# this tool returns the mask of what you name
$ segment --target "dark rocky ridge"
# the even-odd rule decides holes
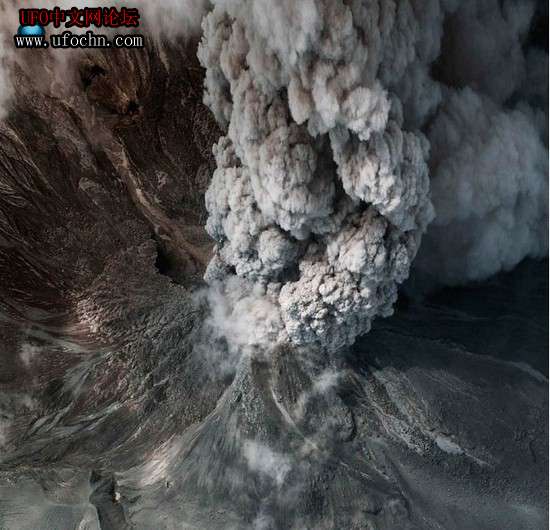
[[[27,53],[17,67],[18,91],[12,112],[0,126],[0,336],[2,368],[0,372],[0,527],[35,530],[155,528],[244,529],[545,529],[547,504],[547,365],[547,262],[531,262],[475,288],[448,290],[401,306],[394,317],[381,321],[352,349],[332,359],[318,351],[275,350],[261,360],[243,357],[233,372],[220,369],[225,353],[223,342],[205,344],[200,329],[206,312],[194,291],[208,257],[202,197],[211,168],[210,147],[219,133],[201,102],[201,76],[191,47],[182,43],[154,46],[145,51],[73,56],[62,71],[64,83],[52,78],[39,52]],[[41,83],[28,79],[27,60]]]

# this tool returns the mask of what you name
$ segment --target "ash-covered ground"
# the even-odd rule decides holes
[[[0,529],[13,530],[425,530],[540,530],[548,527],[548,6],[530,1],[305,1],[168,2],[162,7],[139,2],[148,38],[145,50],[10,50],[14,2],[0,2],[0,106]]]

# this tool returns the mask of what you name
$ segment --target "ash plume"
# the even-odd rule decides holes
[[[482,278],[517,264],[523,257],[546,255],[548,146],[538,125],[548,108],[537,94],[529,94],[528,75],[547,64],[547,52],[534,53],[527,40],[536,5],[532,2],[418,1],[274,1],[266,2],[234,1],[216,3],[203,22],[203,37],[197,54],[206,71],[205,101],[226,133],[215,147],[217,167],[205,199],[209,215],[207,230],[216,242],[215,253],[205,276],[210,283],[220,282],[229,299],[249,299],[248,310],[253,312],[260,291],[264,301],[257,320],[266,321],[266,303],[274,310],[270,320],[271,342],[289,341],[297,345],[316,343],[331,350],[352,343],[357,335],[367,332],[374,317],[390,315],[399,284],[408,277],[422,238],[436,211],[417,267],[420,272],[447,284]],[[237,293],[228,278],[240,277]],[[274,321],[281,323],[274,339]],[[247,344],[256,342],[247,333]]]
[[[435,111],[421,116],[430,144],[431,193],[437,215],[426,236],[416,264],[419,272],[445,284],[457,284],[484,279],[502,270],[510,270],[526,257],[544,257],[548,251],[548,50],[536,43],[532,33],[538,17],[546,18],[541,12],[543,4],[529,1],[481,2],[470,0],[448,8],[439,47],[440,51],[434,71],[441,96]],[[428,99],[433,90],[423,85],[414,88],[421,99]]]
[[[427,143],[421,132],[405,130],[401,102],[380,83],[380,71],[397,80],[405,73],[407,61],[396,62],[387,52],[396,42],[413,50],[417,34],[404,17],[358,2],[347,5],[330,1],[297,3],[230,2],[216,4],[203,23],[204,34],[198,56],[206,70],[206,102],[226,132],[215,148],[217,167],[205,200],[210,215],[206,229],[218,244],[206,277],[211,281],[223,281],[234,274],[263,289],[282,321],[278,339],[299,345],[318,343],[332,350],[351,343],[358,334],[366,333],[375,315],[388,315],[397,295],[397,285],[407,277],[422,235],[433,214],[428,195]]]

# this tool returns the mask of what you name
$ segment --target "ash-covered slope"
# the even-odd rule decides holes
[[[74,372],[68,371],[59,392],[29,411],[19,408],[8,429],[2,467],[2,523],[9,528],[52,530],[81,526],[92,529],[250,529],[397,529],[544,529],[547,504],[547,378],[539,371],[544,355],[548,323],[532,305],[545,305],[547,263],[527,264],[521,269],[501,278],[498,285],[483,285],[467,296],[469,307],[453,301],[464,294],[455,289],[446,301],[436,297],[404,308],[378,325],[348,353],[333,361],[321,351],[276,350],[264,360],[243,356],[233,374],[220,370],[205,354],[197,333],[202,315],[190,309],[191,300],[173,284],[153,293],[156,307],[147,307],[122,348],[94,352],[95,366],[83,372],[80,386],[70,386]],[[483,341],[483,336],[495,336],[520,320],[528,349],[517,349],[518,330],[509,331],[510,342]],[[40,337],[41,353],[57,348],[67,357],[71,346]],[[123,373],[113,371],[113,363],[122,356],[133,360]],[[516,297],[522,302],[510,307],[500,303],[500,296]],[[140,292],[133,282],[127,282],[129,301]],[[64,391],[73,397],[61,410]],[[104,402],[99,410],[92,405],[94,396]],[[136,313],[124,315],[128,324],[136,321]],[[3,388],[3,399],[17,395]],[[217,345],[222,359],[224,345]]]
[[[56,502],[80,503],[82,491],[88,499],[91,469],[114,471],[142,461],[145,451],[173,432],[175,424],[195,422],[209,413],[223,387],[192,375],[197,370],[185,362],[197,309],[191,304],[189,292],[169,278],[190,286],[201,279],[211,244],[203,228],[205,217],[202,197],[212,161],[210,146],[219,133],[201,102],[202,75],[193,51],[180,44],[152,46],[144,51],[68,55],[60,65],[44,51],[22,52],[9,69],[20,88],[9,101],[9,112],[0,124],[0,404],[0,434],[3,488],[2,500],[12,497],[16,503],[0,511],[0,524],[8,528],[69,528],[84,512],[77,507],[65,513]],[[170,401],[176,408],[165,407],[165,380],[169,372],[179,399]],[[187,400],[173,368],[180,366],[192,381]],[[41,502],[42,487],[53,496]],[[57,486],[67,483],[70,491],[65,495]],[[192,135],[181,135],[182,130],[192,130]],[[157,340],[163,332],[168,339]]]
[[[330,362],[322,352],[273,351],[266,362],[243,357],[233,380],[210,416],[181,437],[175,437],[156,452],[154,460],[119,475],[120,498],[136,528],[148,528],[162,520],[161,528],[195,528],[316,529],[320,528],[379,529],[538,529],[546,526],[547,500],[547,377],[542,373],[548,327],[543,311],[547,290],[547,263],[527,263],[514,272],[465,293],[459,289],[398,310],[395,316],[381,322],[344,357]],[[485,334],[499,335],[510,342],[483,343]],[[501,297],[516,297],[517,304],[510,308],[500,303]],[[517,349],[516,340],[526,339],[526,350]],[[509,327],[521,320],[523,332]],[[162,469],[160,476],[150,479],[154,469]],[[537,351],[537,356],[526,359],[526,351]],[[466,296],[469,305],[460,302]]]

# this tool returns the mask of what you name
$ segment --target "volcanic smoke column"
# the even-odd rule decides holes
[[[374,316],[391,314],[398,284],[407,277],[422,235],[433,215],[428,193],[427,142],[420,133],[403,130],[402,104],[379,81],[381,71],[385,79],[398,80],[407,68],[406,49],[413,50],[416,37],[413,14],[404,7],[388,9],[389,3],[291,0],[220,1],[203,21],[204,36],[199,47],[199,58],[206,70],[205,100],[226,133],[215,147],[217,167],[205,199],[209,215],[207,229],[217,245],[206,275],[208,282],[219,281],[232,299],[247,297],[261,300],[264,321],[266,300],[273,309],[269,332],[262,335],[272,341],[290,341],[297,345],[316,343],[332,350],[352,342],[358,334],[366,333]],[[241,278],[236,293],[234,277]]]

